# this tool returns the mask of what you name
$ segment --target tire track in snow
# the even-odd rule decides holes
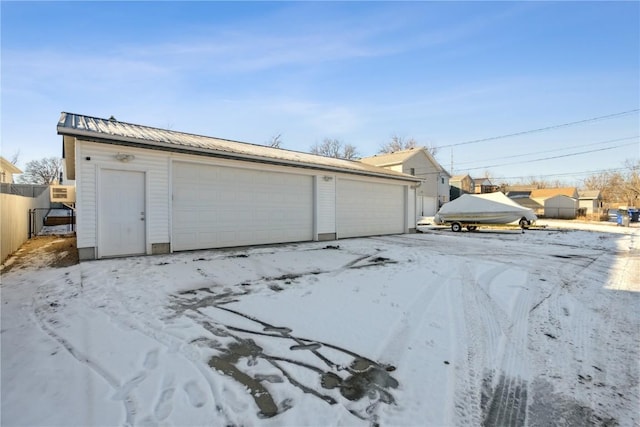
[[[620,292],[602,285],[634,282],[629,279],[618,279],[618,274],[626,274],[627,258],[620,254],[612,255],[603,253],[596,257],[590,256],[559,267],[560,279],[545,299],[536,306],[538,317],[543,317],[544,332],[549,338],[545,344],[546,354],[556,356],[547,363],[553,375],[549,377],[550,385],[560,388],[559,398],[566,394],[574,399],[573,404],[593,412],[595,419],[611,419],[611,415],[629,412],[629,406],[624,399],[631,394],[620,385],[633,378],[632,383],[637,384],[638,378],[637,370],[629,367],[637,365],[637,350],[621,349],[618,345],[619,335],[632,334],[633,326],[626,330],[621,324],[628,313],[620,309],[621,305],[627,305],[633,301],[633,293]],[[559,400],[544,401],[546,396],[542,395],[537,398],[544,402],[547,411],[554,412],[570,417],[572,406]],[[617,402],[613,405],[603,406],[603,402]],[[599,286],[595,293],[587,287]],[[583,295],[590,295],[587,300]],[[637,386],[635,396],[637,402]]]
[[[527,276],[510,285],[508,290],[504,288],[504,280],[498,280],[500,275],[507,273],[503,266],[499,266],[482,273],[476,280],[468,265],[461,263],[461,278],[462,288],[457,295],[452,295],[453,300],[463,300],[463,310],[458,310],[454,323],[459,337],[457,341],[466,351],[466,359],[462,356],[458,356],[457,361],[467,376],[461,378],[462,384],[456,387],[456,424],[465,425],[486,425],[517,426],[524,425],[527,405],[527,383],[522,378],[528,376],[527,371],[528,314],[531,296],[525,287]],[[509,291],[515,295],[510,299],[514,302],[506,306],[495,301],[491,293],[502,294]],[[497,281],[502,288],[492,292],[492,286]],[[486,369],[494,362],[494,370]]]
[[[435,297],[440,294],[445,283],[440,281],[438,284],[426,286],[417,293],[411,304],[396,321],[389,331],[388,335],[379,347],[377,353],[381,355],[387,355],[397,353],[397,349],[407,349],[409,345],[419,333],[421,333],[425,318],[428,316],[430,307],[433,302]],[[394,358],[396,365],[401,366],[406,355],[406,351],[402,351]]]
[[[41,330],[58,343],[75,359],[80,363],[90,369],[103,379],[114,390],[114,399],[123,401],[125,416],[125,426],[133,426],[135,422],[138,405],[133,397],[128,391],[123,390],[116,378],[103,367],[94,360],[82,352],[69,341],[64,338],[53,329],[47,325],[46,310],[41,308],[49,305],[42,302],[40,297],[42,285],[36,291],[32,300],[33,314],[35,318],[35,322]]]
[[[469,313],[465,314],[467,307],[465,303],[465,292],[473,292],[472,288],[467,290],[459,277],[454,277],[449,280],[445,299],[448,312],[450,343],[454,359],[455,375],[451,377],[446,401],[455,403],[451,413],[447,414],[448,418],[443,422],[447,425],[470,426],[478,426],[480,421],[479,392],[475,384],[475,369],[472,365],[476,360],[477,349],[479,348],[477,341],[480,336],[474,329],[469,327],[467,321]],[[457,261],[462,269],[466,269],[464,261]],[[471,307],[474,312],[477,308]]]
[[[150,321],[139,319],[139,315],[145,315],[130,307],[131,301],[123,296],[117,288],[115,283],[111,283],[111,286],[104,288],[109,290],[110,295],[102,295],[101,301],[109,301],[112,305],[105,305],[102,311],[114,324],[119,325],[125,329],[131,329],[155,341],[170,352],[183,358],[198,372],[201,379],[208,385],[216,414],[224,419],[224,425],[234,426],[238,424],[232,408],[225,408],[220,402],[229,401],[228,397],[224,399],[218,386],[212,377],[212,373],[208,366],[201,361],[199,353],[195,350],[189,351],[189,347],[183,346],[183,339],[155,325]],[[188,400],[196,409],[206,405],[205,394],[196,383],[191,380],[182,387],[187,394]],[[120,311],[113,306],[114,302],[118,304]],[[100,294],[104,294],[103,288]]]
[[[490,292],[492,282],[505,272],[503,264],[483,273],[476,281],[468,264],[468,255],[448,254],[436,249],[435,254],[449,256],[449,265],[461,272],[458,282],[454,280],[446,285],[451,329],[451,345],[454,350],[457,371],[450,389],[453,395],[447,400],[455,403],[453,410],[454,420],[446,420],[447,424],[473,426],[482,425],[524,425],[527,405],[527,382],[519,377],[526,373],[527,355],[529,309],[534,294],[526,289],[527,275],[511,286],[517,289],[513,303],[507,308],[495,301]],[[390,244],[423,248],[433,243],[416,239],[409,244],[403,237],[386,236],[374,239]],[[517,271],[519,257],[510,249],[509,254],[480,254],[479,261],[491,256],[491,261],[497,256]],[[515,374],[495,378],[485,367],[492,365]],[[478,249],[473,245],[466,250],[475,253]],[[521,250],[520,255],[529,254]]]
[[[506,317],[500,307],[474,277],[473,272],[465,261],[461,259],[459,269],[460,274],[457,279],[460,285],[457,289],[453,287],[450,294],[451,304],[455,301],[461,301],[458,308],[452,315],[456,338],[455,342],[462,348],[455,360],[460,369],[455,390],[455,424],[473,426],[480,425],[482,418],[482,401],[481,396],[485,373],[489,364],[502,355],[498,348],[508,324]],[[494,268],[482,274],[486,281],[500,274],[501,270]]]
[[[509,314],[510,324],[503,338],[503,354],[501,360],[500,373],[498,381],[488,402],[489,406],[483,408],[485,413],[483,425],[514,426],[525,426],[528,393],[527,389],[530,376],[528,347],[529,319],[530,308],[534,298],[533,292],[529,292],[526,287],[527,279],[526,274],[518,284],[513,286],[518,286],[518,290],[512,310]]]

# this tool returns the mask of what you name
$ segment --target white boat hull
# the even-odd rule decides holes
[[[435,224],[451,224],[457,222],[461,224],[508,224],[519,221],[524,217],[530,225],[538,219],[531,209],[522,206],[507,197],[503,194],[499,192],[479,195],[474,195],[466,194],[455,200],[445,204],[434,217]]]

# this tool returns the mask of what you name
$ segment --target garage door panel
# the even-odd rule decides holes
[[[339,238],[363,236],[381,234],[394,234],[403,233],[405,228],[404,222],[404,186],[342,179],[337,182],[337,232]]]
[[[313,240],[313,182],[310,176],[288,174],[284,173],[176,162],[174,166],[173,199],[173,250],[182,250]]]

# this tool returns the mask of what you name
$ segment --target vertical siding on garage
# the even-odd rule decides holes
[[[151,253],[151,245],[155,243],[169,243],[169,237],[169,157],[168,153],[83,141],[77,141],[76,147],[77,171],[77,238],[78,248],[97,247],[97,183],[98,169],[103,168],[119,170],[133,170],[146,172],[147,178],[146,198],[147,242],[147,253]],[[132,161],[125,163],[116,160],[115,156],[118,152],[132,154],[136,156]]]
[[[336,234],[336,181],[335,176],[326,175],[317,177],[317,201],[318,205],[317,210],[317,222],[316,226],[318,234]],[[323,178],[327,176],[327,179]]]
[[[76,226],[77,246],[79,249],[84,248],[95,248],[97,244],[96,237],[97,224],[96,219],[97,192],[96,183],[96,164],[84,159],[88,156],[92,155],[90,147],[85,147],[85,144],[78,141],[76,144],[76,159],[82,159],[77,163],[76,176]]]
[[[417,217],[416,212],[416,190],[410,186],[406,186],[407,198],[407,229],[411,230],[415,230]]]

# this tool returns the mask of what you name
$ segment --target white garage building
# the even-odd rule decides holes
[[[129,255],[169,253],[175,251],[305,241],[331,240],[352,237],[415,232],[415,190],[420,178],[363,163],[196,135],[63,112],[56,129],[63,138],[63,155],[66,178],[76,182],[77,247],[82,260]]]

